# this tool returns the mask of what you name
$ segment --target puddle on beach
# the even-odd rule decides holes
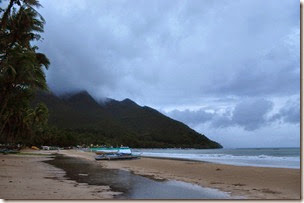
[[[83,159],[61,156],[56,156],[54,160],[49,160],[45,162],[64,170],[66,173],[66,178],[73,180],[79,183],[86,183],[90,185],[109,185],[113,191],[123,192],[122,194],[115,197],[115,199],[229,199],[231,198],[229,194],[215,189],[206,188],[196,185],[180,181],[171,180],[165,181],[159,181],[142,176],[133,174],[133,173],[124,170],[108,169],[103,168],[99,165],[91,161]]]

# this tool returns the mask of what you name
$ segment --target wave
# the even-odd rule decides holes
[[[221,154],[222,153],[214,154],[192,154],[172,153],[168,153],[146,152],[141,152],[141,156],[148,157],[168,158],[179,159],[183,159],[201,161],[217,163],[236,165],[245,166],[255,166],[268,167],[291,168],[300,168],[300,156],[273,156],[261,154],[262,155],[250,156],[239,155]]]

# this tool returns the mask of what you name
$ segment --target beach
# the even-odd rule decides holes
[[[238,166],[183,160],[179,160],[152,158],[143,158],[132,160],[110,161],[95,161],[93,153],[76,150],[60,150],[59,153],[67,156],[89,160],[107,169],[122,169],[143,176],[161,180],[176,180],[199,185],[203,187],[213,188],[230,193],[232,197],[236,198],[238,197],[246,199],[300,199],[300,186],[301,182],[300,169],[276,168]],[[1,179],[0,180],[0,197],[6,199],[107,199],[114,198],[117,194],[106,185],[102,186],[97,186],[84,184],[80,184],[72,180],[66,180],[64,177],[64,171],[58,169],[41,161],[52,158],[37,156],[1,155],[2,166],[0,168]]]
[[[205,187],[216,188],[223,191],[230,192],[232,196],[241,196],[247,199],[300,199],[300,169],[271,168],[237,166],[190,161],[162,159],[148,158],[142,158],[138,160],[109,162],[102,163],[109,168],[123,168],[132,171],[137,174],[150,176],[159,179],[173,179],[197,184]]]
[[[112,199],[116,193],[110,190],[109,186],[94,186],[85,184],[81,184],[71,180],[64,179],[65,172],[61,170],[43,162],[51,159],[50,157],[38,155],[0,155],[1,166],[0,167],[0,198],[3,199],[18,200],[22,199],[31,200],[38,199],[42,200],[53,199],[61,200],[70,199]]]

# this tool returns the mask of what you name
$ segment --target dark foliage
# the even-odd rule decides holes
[[[58,97],[50,93],[39,92],[36,97],[34,104],[41,102],[45,103],[48,107],[49,111],[49,125],[54,126],[51,130],[53,136],[49,144],[67,146],[81,144],[89,145],[94,144],[110,145],[115,146],[126,145],[137,148],[168,148],[172,147],[191,148],[218,148],[223,147],[219,144],[210,140],[205,136],[198,133],[179,121],[174,120],[147,106],[141,107],[129,99],[118,101],[109,99],[105,102],[97,102],[86,92],[80,92],[75,94]]]
[[[42,53],[38,52],[38,47],[33,45],[33,42],[41,39],[40,33],[43,32],[45,22],[41,15],[34,9],[40,6],[38,0],[9,0],[8,4],[6,8],[0,8],[0,99],[0,142],[10,144],[18,142],[28,145],[38,142],[44,135],[47,124],[48,110],[45,105],[41,104],[34,106],[30,106],[30,101],[33,97],[36,90],[47,90],[47,86],[43,69],[47,69],[50,63],[47,57]],[[1,7],[6,4],[0,4]]]

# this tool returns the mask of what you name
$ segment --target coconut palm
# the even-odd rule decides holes
[[[45,124],[47,115],[47,107],[39,105],[36,109],[32,109],[30,105],[30,101],[37,89],[47,90],[45,75],[43,68],[48,68],[49,64],[48,58],[42,53],[38,53],[38,47],[31,44],[32,41],[41,39],[39,33],[43,32],[43,27],[45,22],[42,16],[33,8],[41,5],[37,0],[10,0],[7,9],[0,8],[0,13],[3,13],[0,22],[0,137],[6,137],[13,141],[20,137],[28,136],[31,137],[37,128],[32,126],[39,126],[39,123]]]

